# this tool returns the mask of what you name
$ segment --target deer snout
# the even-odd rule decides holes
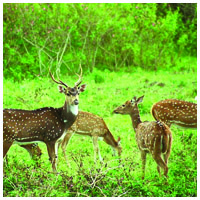
[[[115,109],[112,113],[115,114],[113,113],[118,114],[120,113],[116,110]]]
[[[79,102],[76,98],[74,101],[74,105],[78,105],[79,103]]]

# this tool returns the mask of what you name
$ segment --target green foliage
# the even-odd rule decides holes
[[[13,145],[8,153],[8,166],[4,161],[4,178],[3,193],[5,197],[86,197],[88,196],[93,197],[115,197],[119,196],[124,197],[197,197],[197,130],[182,129],[172,126],[173,139],[171,155],[169,159],[169,177],[167,181],[164,177],[159,177],[157,172],[156,165],[151,156],[147,156],[146,172],[146,176],[144,180],[141,179],[141,160],[130,118],[129,116],[116,115],[112,115],[113,109],[135,96],[145,95],[144,100],[140,106],[141,120],[154,120],[150,113],[150,109],[153,104],[162,99],[171,98],[182,99],[193,102],[197,92],[197,73],[190,70],[186,71],[174,72],[161,71],[151,72],[139,69],[131,73],[102,71],[95,69],[94,72],[84,76],[83,82],[87,84],[87,88],[85,92],[80,95],[80,110],[88,111],[103,117],[110,130],[115,138],[121,136],[121,145],[123,149],[120,163],[118,157],[112,157],[112,153],[110,147],[102,141],[99,142],[102,157],[104,158],[104,165],[98,162],[95,166],[93,159],[93,149],[92,140],[88,137],[81,136],[75,134],[72,138],[67,148],[68,165],[66,162],[60,149],[59,151],[58,174],[53,174],[47,153],[45,144],[38,143],[43,152],[39,166],[31,159],[27,151],[17,145]],[[60,107],[64,104],[64,95],[59,93],[56,85],[49,78],[38,77],[33,80],[25,80],[19,83],[15,82],[11,79],[4,79],[4,95],[3,108],[9,108],[32,109],[49,106]],[[75,76],[61,76],[60,79],[72,86],[77,77]],[[188,61],[192,65],[196,66],[196,60],[191,60],[183,59],[178,62],[181,66]]]
[[[94,78],[95,83],[103,83],[105,81],[104,78],[104,72],[100,71],[96,69],[95,69],[92,74]]]
[[[33,78],[38,75],[47,75],[49,67],[57,70],[59,72],[73,74],[80,62],[81,62],[85,72],[92,72],[95,67],[102,70],[107,69],[114,71],[120,71],[121,69],[131,71],[139,67],[148,70],[166,69],[168,70],[172,68],[178,72],[177,63],[183,54],[192,55],[196,56],[197,42],[197,17],[196,4],[191,4],[193,9],[189,13],[188,19],[182,18],[184,12],[191,5],[189,4],[182,9],[181,4],[175,7],[171,4],[141,3],[132,3],[94,4],[74,4],[70,3],[66,4],[42,4],[35,3],[11,4],[5,3],[3,11],[4,16],[3,21],[4,27],[3,31],[4,39],[4,75],[6,78],[10,76],[15,80],[19,80],[27,78]],[[96,77],[97,82],[103,81]]]

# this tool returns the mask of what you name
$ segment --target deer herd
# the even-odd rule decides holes
[[[46,107],[34,110],[6,109],[3,110],[3,157],[5,157],[12,144],[17,144],[24,148],[33,156],[40,158],[42,152],[36,142],[42,142],[46,144],[50,162],[52,165],[53,172],[57,172],[58,151],[60,144],[66,161],[67,161],[67,157],[65,151],[71,137],[76,134],[92,137],[94,152],[94,160],[96,163],[96,155],[98,154],[100,161],[103,161],[100,152],[98,144],[98,139],[101,139],[113,148],[113,156],[117,150],[118,156],[121,155],[122,149],[120,142],[120,136],[116,141],[108,128],[104,120],[100,117],[91,113],[78,110],[79,98],[79,94],[85,91],[86,85],[80,85],[82,81],[82,68],[80,67],[81,72],[78,80],[73,87],[69,87],[67,84],[60,80],[56,80],[50,71],[49,71],[51,79],[58,85],[59,92],[65,94],[65,101],[63,107],[60,108]],[[197,104],[181,100],[169,99],[163,100],[156,103],[152,106],[151,112],[156,121],[141,121],[138,106],[143,100],[144,96],[128,100],[123,104],[115,109],[112,113],[124,115],[130,115],[135,135],[137,145],[141,154],[143,178],[144,180],[145,174],[146,154],[150,152],[157,165],[157,169],[160,176],[160,168],[162,168],[166,177],[168,173],[168,159],[170,155],[172,144],[172,133],[170,129],[171,125],[177,125],[186,128],[197,128]]]

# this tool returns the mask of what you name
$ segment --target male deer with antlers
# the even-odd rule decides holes
[[[56,172],[57,158],[58,145],[63,139],[66,134],[66,130],[74,123],[78,114],[79,94],[85,90],[86,84],[79,86],[82,81],[82,67],[81,69],[81,73],[79,76],[79,80],[76,82],[74,87],[70,87],[66,84],[60,80],[56,81],[50,71],[50,76],[55,83],[59,84],[59,92],[64,93],[66,97],[65,102],[63,107],[59,108],[47,107],[35,110],[28,110],[8,109],[4,109],[3,112],[3,158],[6,154],[13,143],[23,145],[40,141],[45,143],[47,147],[49,157],[52,164],[53,171]]]
[[[69,128],[65,137],[61,143],[61,147],[66,160],[67,160],[65,152],[66,151],[66,147],[70,139],[74,133],[78,134],[92,137],[94,150],[94,159],[96,163],[96,154],[99,154],[99,158],[101,162],[103,160],[101,156],[98,144],[98,138],[103,138],[104,141],[113,148],[114,154],[115,156],[115,150],[117,150],[119,156],[121,155],[122,149],[120,145],[120,138],[119,136],[117,141],[116,141],[102,118],[98,116],[88,112],[79,111],[77,118],[73,125]]]
[[[172,134],[168,126],[161,122],[156,121],[148,122],[143,122],[140,120],[140,116],[138,108],[138,104],[142,101],[144,96],[142,96],[137,99],[135,96],[131,101],[126,101],[123,105],[116,108],[113,112],[117,114],[119,114],[126,115],[124,114],[130,115],[132,121],[133,129],[135,130],[136,134],[136,138],[137,144],[141,153],[142,163],[143,174],[142,178],[144,179],[145,173],[146,155],[147,153],[151,153],[154,160],[156,160],[158,173],[160,174],[160,167],[164,170],[164,174],[167,178],[168,168],[168,159],[170,155],[172,140]],[[163,154],[164,156],[164,162],[160,155]]]
[[[181,127],[188,128],[197,128],[197,104],[181,100],[170,99],[166,99],[158,102],[153,105],[151,110],[153,117],[157,120],[163,121],[166,124],[170,127],[173,124],[177,125]]]

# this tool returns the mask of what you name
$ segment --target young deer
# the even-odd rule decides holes
[[[158,102],[154,104],[151,111],[153,116],[156,120],[162,121],[170,127],[173,124],[186,128],[197,128],[197,104],[185,101],[172,99],[167,99]]]
[[[50,71],[50,76],[55,83],[59,84],[59,89],[60,93],[64,93],[66,97],[65,101],[64,106],[60,108],[46,107],[40,109],[34,110],[3,109],[3,158],[6,154],[13,143],[21,145],[25,145],[30,143],[34,143],[40,141],[45,143],[47,147],[49,157],[52,164],[53,171],[56,172],[57,158],[58,143],[65,137],[66,131],[74,122],[78,114],[79,93],[84,91],[86,86],[85,84],[79,87],[82,81],[82,67],[81,70],[81,75],[79,75],[79,80],[76,82],[74,87],[70,87],[66,84],[60,80],[56,81]]]
[[[99,148],[98,143],[98,138],[103,138],[104,141],[113,148],[114,154],[115,156],[115,150],[119,151],[118,152],[119,157],[121,154],[122,149],[120,145],[120,140],[119,136],[117,141],[116,141],[102,118],[98,116],[88,112],[79,111],[77,118],[74,124],[69,128],[65,137],[61,143],[61,147],[66,160],[67,160],[67,158],[65,152],[70,139],[74,133],[78,134],[92,137],[94,150],[94,159],[96,162],[96,154],[98,153],[100,161],[102,161],[102,159]]]
[[[142,101],[144,96],[142,96],[137,99],[135,96],[131,101],[127,101],[122,105],[117,108],[113,111],[114,113],[119,114],[126,115],[124,114],[130,115],[132,121],[133,129],[135,130],[136,134],[136,138],[137,144],[141,153],[142,163],[143,174],[142,178],[144,179],[145,173],[146,155],[147,153],[151,153],[153,157],[157,164],[157,168],[159,175],[160,173],[160,167],[164,170],[164,174],[167,178],[168,169],[167,162],[168,164],[168,159],[170,155],[172,139],[172,135],[170,130],[168,126],[161,122],[156,121],[148,122],[143,122],[140,120],[140,116],[138,108],[138,104]],[[164,162],[160,155],[163,154],[164,156]]]

